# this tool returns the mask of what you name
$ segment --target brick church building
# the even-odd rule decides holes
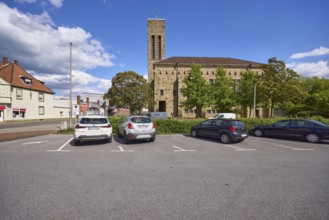
[[[256,72],[261,73],[260,67],[261,63],[231,58],[217,57],[174,57],[166,58],[165,19],[148,19],[148,82],[150,83],[154,93],[154,109],[150,109],[150,111],[154,111],[167,112],[169,116],[189,118],[193,118],[197,115],[195,109],[185,109],[179,105],[184,98],[180,91],[180,90],[184,85],[183,80],[190,70],[193,63],[201,65],[201,74],[210,84],[216,79],[216,71],[218,67],[222,67],[226,70],[226,74],[234,79],[238,83],[240,79],[240,74],[248,68]],[[207,118],[219,113],[216,109],[207,108],[203,110]],[[267,112],[260,109],[256,109],[256,116],[265,116]],[[240,116],[247,117],[247,109],[244,109],[245,114]]]

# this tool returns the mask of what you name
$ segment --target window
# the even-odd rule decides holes
[[[24,76],[19,76],[23,82],[24,84],[28,85],[32,85],[32,79],[28,78]]]
[[[160,61],[161,59],[161,36],[158,36],[158,48],[159,56],[158,54]]]
[[[160,96],[164,96],[164,90],[162,89],[160,89]]]
[[[152,54],[152,59],[155,59],[155,37],[156,36],[152,35],[151,39],[151,43],[152,45],[151,46],[152,50],[151,48],[152,52],[151,51]]]
[[[44,106],[39,106],[39,115],[44,115],[45,114],[44,110]]]
[[[209,79],[209,84],[213,84],[214,83],[214,79]]]
[[[44,93],[39,93],[38,97],[39,101],[40,102],[44,102]]]
[[[22,89],[16,89],[16,99],[21,100],[22,100]]]
[[[32,100],[32,92],[30,92],[30,100]]]
[[[211,110],[207,110],[207,114],[211,114]]]

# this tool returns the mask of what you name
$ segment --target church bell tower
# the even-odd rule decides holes
[[[153,19],[148,19],[148,49],[147,47],[148,55],[148,81],[151,85],[151,87],[154,83],[154,75],[153,64],[164,59],[165,59],[165,19],[161,19],[155,18]]]

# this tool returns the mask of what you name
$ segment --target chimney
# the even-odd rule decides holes
[[[3,57],[2,65],[6,65],[8,62],[8,57]]]
[[[14,60],[14,64],[19,65],[19,64],[18,60]]]

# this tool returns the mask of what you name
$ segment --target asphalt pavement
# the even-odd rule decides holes
[[[63,126],[64,121],[63,120],[59,120],[57,121],[49,121],[27,122],[4,122],[0,123],[0,142],[18,139],[23,138],[32,137],[49,134],[55,133],[59,131]]]

